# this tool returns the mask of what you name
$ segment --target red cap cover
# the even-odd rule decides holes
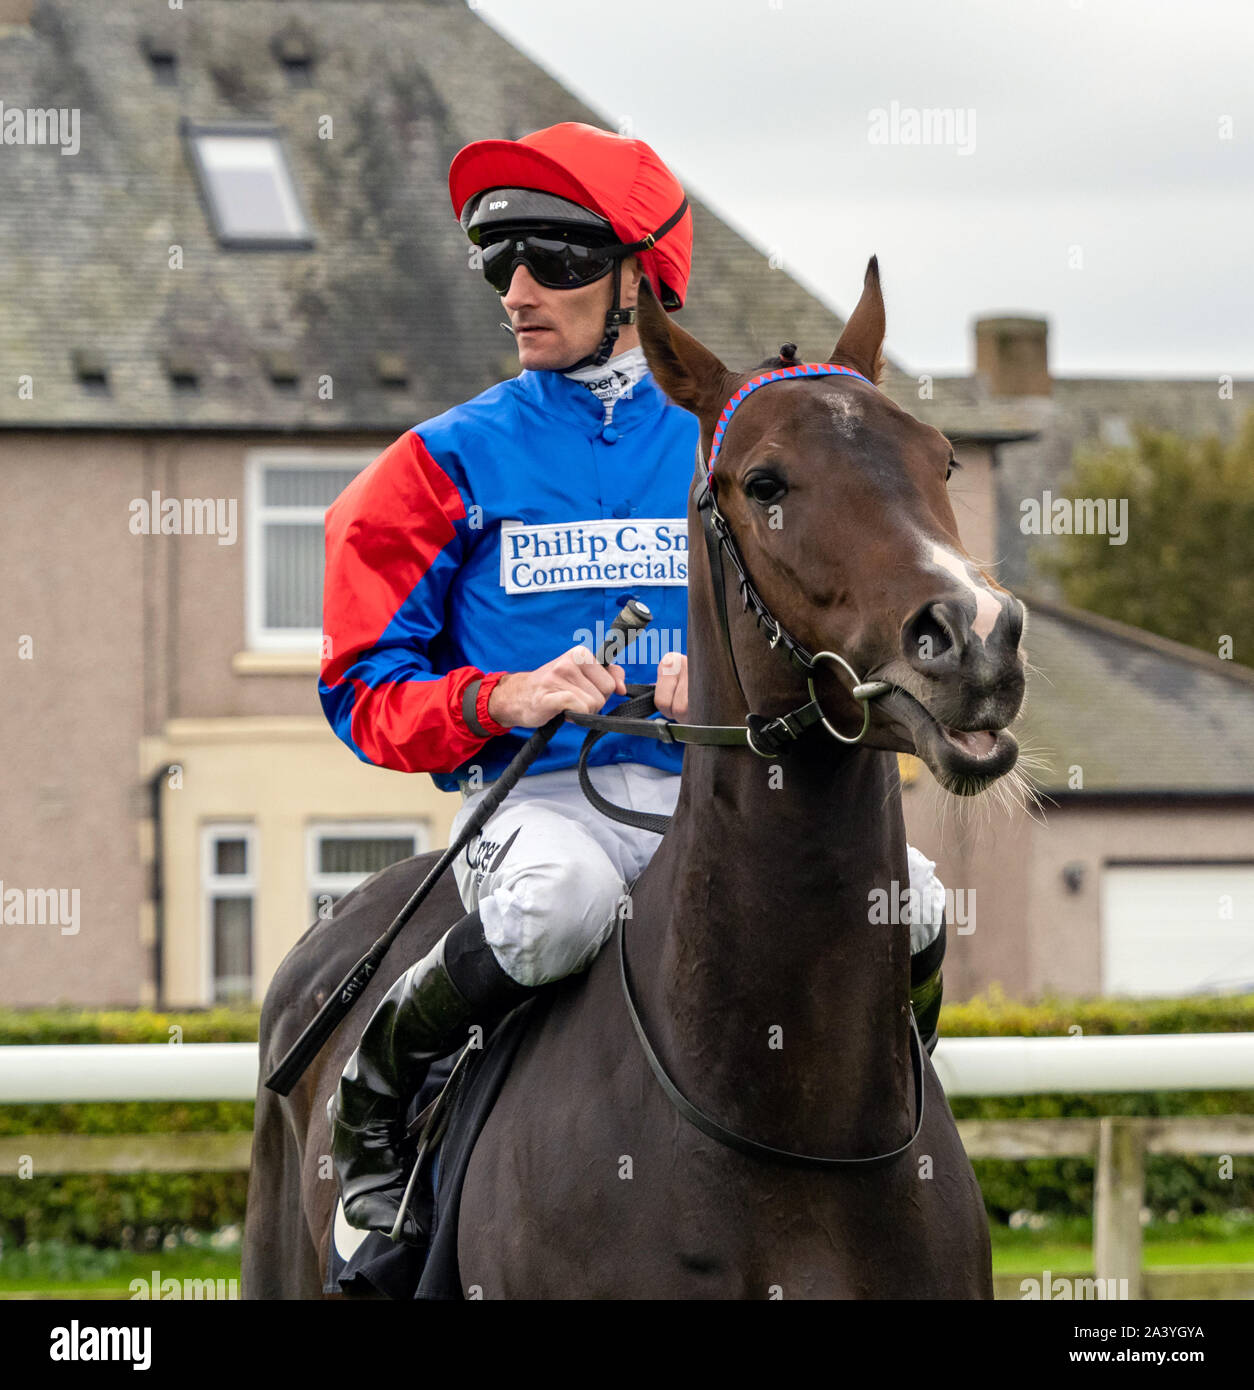
[[[566,121],[514,140],[479,140],[460,149],[449,169],[449,188],[455,216],[459,217],[468,199],[487,189],[499,187],[529,188],[566,198],[605,216],[623,242],[634,242],[654,232],[679,208],[685,198],[683,187],[648,144],[584,124]],[[679,302],[666,307],[680,308],[686,293],[692,257],[692,212],[688,208],[678,223],[651,248],[635,253],[660,300],[665,301],[662,285],[673,291]]]

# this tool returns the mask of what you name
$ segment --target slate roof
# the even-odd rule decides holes
[[[69,158],[48,147],[0,146],[0,378],[34,377],[34,399],[0,392],[0,427],[401,429],[518,371],[495,298],[467,263],[467,246],[448,205],[445,173],[455,151],[473,139],[523,133],[561,120],[604,121],[458,0],[200,0],[177,11],[149,0],[37,0],[32,27],[0,28],[0,91],[6,106],[72,107],[81,110],[81,151]],[[957,438],[1023,440],[1044,429],[1043,445],[1008,444],[1001,457],[1003,486],[1021,495],[1027,483],[1065,471],[1069,443],[1112,414],[1164,420],[1190,430],[1218,417],[1213,383],[1057,382],[1053,400],[989,400],[974,377],[936,378],[926,399],[915,375],[890,362],[885,388],[909,410]],[[749,366],[791,338],[809,358],[826,356],[844,326],[840,317],[703,204],[690,187],[696,240],[695,271],[682,323],[734,367]],[[308,251],[223,249],[212,233],[180,127],[183,122],[271,122],[281,132],[317,244]],[[85,390],[74,370],[77,355],[100,358],[109,368],[108,392]],[[309,85],[293,84],[279,57],[309,54]],[[177,56],[175,83],[158,82],[149,51]],[[199,374],[197,391],[177,390],[168,369],[180,365]],[[403,386],[379,380],[399,364],[409,376]],[[1013,555],[1004,576],[1013,584],[1026,578]],[[271,369],[299,378],[294,388],[273,382]],[[183,269],[169,268],[170,246],[182,248]],[[318,399],[318,379],[332,383],[332,399]],[[330,116],[333,138],[320,139],[320,119]],[[851,294],[863,267],[849,266]]]
[[[1036,670],[1030,673],[1025,711],[1016,730],[1022,744],[1046,760],[1048,767],[1033,774],[1046,791],[1068,791],[1068,768],[1078,764],[1083,770],[1083,793],[1254,793],[1254,670],[1106,618],[1021,592],[1030,612],[1023,649]]]
[[[63,107],[81,110],[81,151],[72,158],[41,146],[0,146],[0,378],[34,377],[34,399],[0,392],[0,424],[10,426],[365,428],[403,428],[519,370],[499,306],[467,260],[468,246],[449,209],[445,173],[456,150],[473,139],[516,135],[563,120],[602,121],[458,0],[381,3],[328,0],[200,0],[177,12],[146,0],[111,0],[107,6],[43,0],[30,28],[0,29],[0,91],[7,107]],[[734,365],[750,365],[790,338],[824,354],[840,336],[841,319],[693,197],[697,267],[683,324]],[[273,122],[280,130],[317,239],[313,250],[224,250],[214,239],[179,127],[183,120]],[[108,393],[85,390],[73,361],[84,352],[108,364]],[[277,54],[284,47],[311,55],[309,86],[294,85]],[[387,386],[378,380],[378,353],[403,359],[409,383]],[[148,50],[177,54],[175,85],[157,82]],[[176,390],[167,371],[172,361],[199,373],[197,391]],[[274,385],[270,362],[298,375],[296,388]],[[318,377],[331,377],[333,399],[318,400]],[[318,138],[321,117],[332,118],[332,139]],[[168,267],[174,245],[182,247],[183,269]]]

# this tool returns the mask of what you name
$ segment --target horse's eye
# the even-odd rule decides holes
[[[781,479],[771,474],[759,473],[748,478],[744,485],[746,493],[755,501],[761,504],[773,503],[783,496],[787,490]]]

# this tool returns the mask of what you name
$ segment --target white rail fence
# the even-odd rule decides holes
[[[1253,1033],[1026,1038],[990,1037],[941,1039],[932,1060],[948,1096],[967,1096],[1254,1089],[1254,1037]],[[258,1081],[258,1047],[252,1043],[0,1046],[0,1104],[109,1101],[252,1100]]]
[[[1144,1204],[1144,1167],[1146,1154],[1254,1156],[1254,1115],[962,1121],[958,1127],[971,1158],[1085,1157],[1095,1162],[1094,1219],[1094,1274],[1098,1280],[1127,1280],[1128,1297],[1254,1298],[1254,1270],[1203,1268],[1171,1272],[1142,1270],[1141,1210]],[[1254,1090],[1254,1033],[1104,1037],[942,1039],[932,1060],[949,1097],[1155,1091]],[[258,1047],[254,1044],[183,1044],[0,1046],[0,1104],[144,1101],[252,1100],[258,1085]],[[236,1171],[249,1167],[251,1135],[244,1133],[116,1135],[28,1135],[0,1138],[0,1173],[15,1173],[20,1159],[30,1156],[39,1174]],[[1018,1275],[998,1279],[1000,1294],[1017,1297]]]

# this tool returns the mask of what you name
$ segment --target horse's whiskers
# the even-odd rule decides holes
[[[1026,655],[1021,653],[1025,674],[1035,676],[1044,681],[1052,686],[1053,683],[1043,669],[1035,663],[1028,659]]]
[[[995,782],[986,785],[981,779],[967,775],[959,776],[949,787],[932,780],[932,810],[938,822],[941,843],[946,839],[951,811],[956,829],[990,826],[997,812],[1008,818],[1020,812],[1043,824],[1044,802],[1048,799],[1040,790],[1032,771],[1048,771],[1052,764],[1039,750],[1021,749],[1017,765]]]

